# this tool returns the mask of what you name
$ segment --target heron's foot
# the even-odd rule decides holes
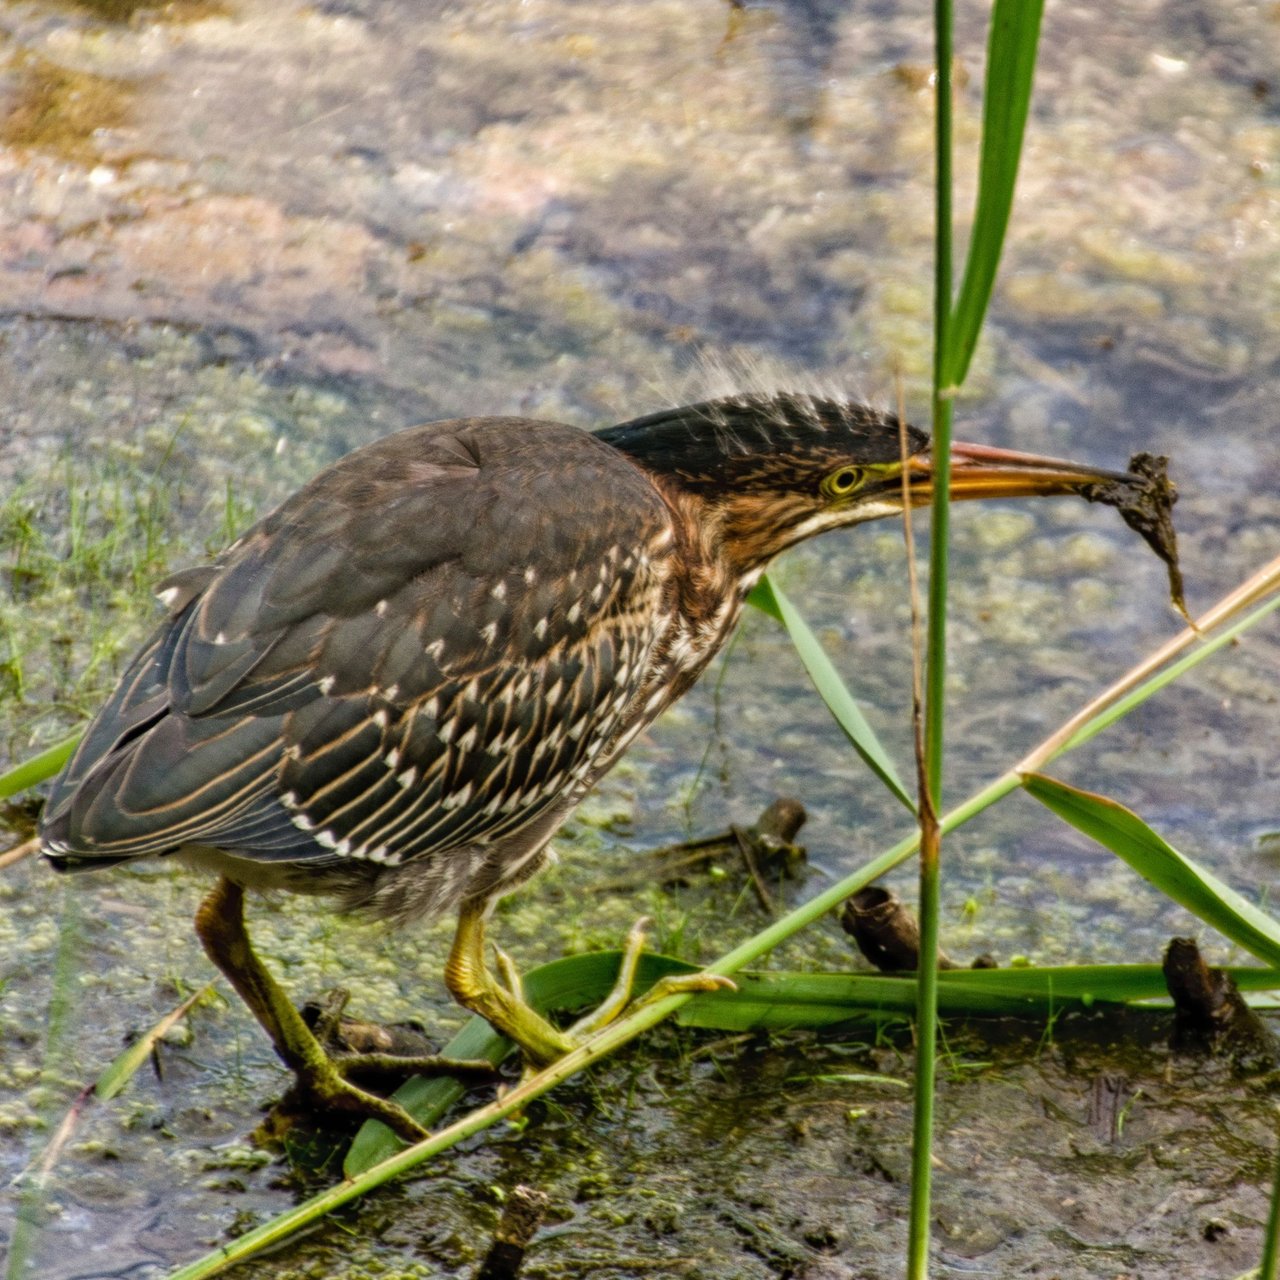
[[[482,1017],[521,1048],[528,1065],[537,1070],[555,1062],[617,1019],[623,1012],[678,993],[702,992],[732,988],[734,984],[727,978],[706,974],[672,975],[660,980],[638,1001],[632,999],[636,972],[643,951],[648,921],[640,920],[628,934],[615,984],[601,1005],[563,1031],[553,1025],[525,999],[522,982],[513,962],[503,951],[496,949],[499,976],[495,977],[482,960],[482,922],[464,913],[460,919],[458,937],[446,968],[446,982],[457,1001]]]
[[[326,1057],[322,1063],[310,1063],[304,1067],[294,1066],[295,1082],[274,1110],[288,1117],[299,1112],[307,1116],[340,1114],[363,1119],[378,1119],[406,1142],[415,1143],[429,1136],[428,1131],[421,1125],[398,1103],[349,1080],[337,1061]]]
[[[376,1052],[330,1055],[255,953],[243,923],[243,889],[223,877],[200,906],[195,926],[208,955],[236,990],[270,1038],[280,1059],[294,1072],[296,1082],[287,1095],[283,1111],[303,1109],[379,1119],[406,1141],[417,1142],[428,1133],[397,1103],[365,1087],[366,1083],[382,1084],[391,1079],[393,1083],[414,1074],[433,1073],[494,1075],[491,1064],[461,1063],[427,1054],[406,1056]],[[322,1033],[326,1022],[340,1027],[345,995],[338,995],[319,1015]]]
[[[632,998],[635,978],[651,920],[642,917],[632,926],[625,941],[618,975],[608,996],[598,1007],[570,1027],[566,1035],[579,1043],[608,1025],[625,1012],[630,1012],[675,994],[693,994],[736,989],[732,980],[723,976],[703,973],[668,975],[660,979],[640,998]]]
[[[291,1104],[303,1103],[312,1110],[343,1112],[381,1120],[406,1141],[417,1142],[428,1133],[395,1101],[384,1097],[412,1077],[447,1075],[478,1083],[493,1083],[501,1074],[486,1060],[457,1059],[432,1053],[428,1039],[411,1026],[385,1026],[344,1017],[350,993],[338,987],[305,1006],[301,1016],[323,1060],[317,1059],[311,1045],[300,1039],[290,1044],[287,1058],[298,1081],[290,1092]]]
[[[350,998],[347,990],[338,987],[305,1004],[301,1016],[340,1075],[380,1092],[389,1092],[414,1076],[450,1075],[468,1081],[491,1084],[502,1077],[498,1069],[485,1059],[459,1059],[437,1054],[429,1037],[416,1025],[409,1023],[384,1024],[355,1019],[344,1015]]]

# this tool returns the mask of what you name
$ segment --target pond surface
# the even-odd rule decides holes
[[[595,427],[701,395],[726,363],[892,403],[899,371],[912,417],[924,418],[930,335],[931,103],[927,5],[810,3],[320,2],[182,0],[156,9],[119,1],[0,6],[0,563],[0,761],[21,759],[81,724],[151,621],[148,582],[206,554],[343,450],[426,418],[512,412]],[[1138,449],[1171,455],[1190,607],[1199,612],[1279,547],[1280,11],[1240,0],[1200,8],[1152,0],[1099,8],[1050,6],[1015,220],[992,318],[957,416],[961,437],[1121,466]],[[525,1269],[529,1276],[893,1277],[901,1273],[909,1104],[906,1090],[838,1081],[869,1070],[909,1077],[909,1040],[726,1042],[666,1030],[497,1134],[248,1269],[256,1277],[470,1275],[516,1182],[540,1185],[554,1206]],[[246,1140],[283,1075],[238,1005],[206,1004],[117,1101],[84,1109],[14,1236],[19,1197],[83,1084],[210,973],[189,926],[201,883],[163,865],[64,882],[30,861],[0,875],[0,1233],[30,1258],[8,1276],[153,1278],[293,1203],[299,1185]],[[1160,1023],[1142,1019],[955,1036],[942,1096],[937,1242],[943,1274],[1234,1277],[1256,1260],[1273,1132],[1267,1083],[1167,1056]],[[902,812],[851,756],[775,627],[750,617],[728,659],[640,742],[565,834],[562,865],[509,904],[495,931],[523,964],[614,942],[639,911],[657,916],[656,945],[705,961],[763,923],[743,883],[602,891],[637,874],[637,851],[753,817],[779,793],[804,799],[811,893],[898,838]],[[1108,511],[1071,502],[961,507],[954,520],[949,797],[959,800],[1017,759],[1113,677],[1177,630],[1161,568]],[[1277,892],[1276,628],[1272,622],[1055,768],[1067,780],[1111,794],[1258,901]],[[1015,796],[948,844],[945,948],[1037,962],[1149,960],[1196,923],[1025,798]],[[817,628],[906,774],[910,631],[900,531],[886,526],[828,537],[785,558],[777,578]],[[252,910],[254,936],[299,996],[346,982],[366,1015],[457,1026],[439,979],[448,925],[389,936],[281,900]],[[986,10],[970,3],[959,14],[958,170],[974,169]],[[848,967],[846,940],[830,922],[776,955],[778,966]],[[1096,1079],[1123,1075],[1131,1096],[1118,1133],[1089,1121]],[[1206,934],[1214,962],[1242,958]]]

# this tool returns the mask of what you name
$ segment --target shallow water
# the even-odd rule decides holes
[[[143,583],[205,553],[340,451],[425,417],[504,412],[598,425],[700,393],[699,354],[776,361],[886,403],[898,368],[918,419],[928,363],[930,104],[926,13],[889,4],[632,5],[355,3],[6,6],[0,14],[0,380],[0,487],[9,592],[0,603],[0,749],[16,760],[77,724],[149,621]],[[1139,448],[1172,455],[1189,600],[1196,611],[1277,550],[1276,437],[1280,21],[1271,7],[1232,2],[1203,13],[1175,3],[1050,11],[1014,226],[993,314],[959,417],[961,436],[1118,465]],[[439,1177],[377,1196],[338,1226],[259,1265],[255,1275],[467,1273],[498,1211],[486,1188],[540,1179],[564,1220],[539,1237],[529,1275],[694,1273],[708,1255],[721,1275],[897,1275],[903,1237],[905,1102],[803,1081],[787,1046],[652,1062],[639,1052],[532,1113],[529,1127],[443,1164]],[[1122,1141],[1088,1137],[1082,1084],[1118,1051],[972,1050],[997,1060],[948,1086],[940,1241],[991,1274],[1168,1275],[1234,1276],[1255,1258],[1270,1130],[1263,1095],[1228,1078],[1168,1083],[1160,1050],[1124,1066],[1142,1085]],[[499,929],[524,963],[613,940],[640,909],[658,914],[658,942],[705,959],[760,923],[740,885],[673,897],[644,891],[601,898],[589,886],[626,873],[629,851],[752,817],[776,793],[803,797],[815,888],[901,834],[899,812],[850,756],[772,625],[749,618],[730,660],[638,745],[570,833],[563,868],[513,902]],[[1109,512],[1070,502],[957,510],[948,795],[958,799],[1016,759],[1112,676],[1176,630],[1160,567]],[[282,1077],[240,1009],[214,1006],[112,1105],[87,1110],[56,1165],[32,1244],[35,1276],[157,1275],[294,1198],[243,1142]],[[187,925],[200,885],[160,867],[64,883],[27,864],[0,879],[0,1180],[32,1164],[84,1081],[209,974]],[[1056,767],[1068,780],[1113,794],[1245,892],[1274,897],[1278,861],[1259,837],[1276,824],[1273,623]],[[945,892],[947,950],[1049,961],[1147,959],[1194,922],[1028,801],[1015,796],[950,842]],[[814,622],[906,773],[909,627],[898,531],[885,527],[829,537],[786,558],[778,578]],[[256,910],[258,939],[299,994],[350,981],[365,1013],[452,1023],[438,978],[447,929],[394,939],[281,902]],[[972,169],[984,12],[968,5],[960,19],[960,170]],[[779,963],[848,964],[834,924],[794,945]],[[963,1218],[973,1191],[997,1189],[984,1231]],[[74,975],[50,1010],[60,936]],[[1025,1141],[997,1123],[1026,1105]],[[804,1049],[831,1072],[842,1051]]]

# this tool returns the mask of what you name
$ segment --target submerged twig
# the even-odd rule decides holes
[[[1175,1022],[1170,1046],[1176,1051],[1198,1050],[1213,1053],[1227,1053],[1239,1061],[1260,1063],[1271,1069],[1280,1057],[1280,1048],[1275,1037],[1241,995],[1235,982],[1226,971],[1206,964],[1195,941],[1189,938],[1173,938],[1167,947],[1163,962],[1165,980],[1175,1006]]]
[[[762,871],[776,872],[788,879],[797,879],[805,858],[805,848],[795,843],[796,835],[807,820],[807,813],[800,800],[781,796],[764,809],[755,823],[746,827],[735,824],[727,830],[661,847],[645,855],[646,870],[641,877],[622,877],[602,883],[601,890],[630,889],[638,882],[648,883],[656,879],[664,884],[681,883],[687,873],[701,871],[727,854],[737,851],[757,887],[757,894],[763,888]],[[771,898],[766,891],[761,900],[767,911],[772,909]]]
[[[475,1280],[515,1280],[521,1269],[528,1246],[546,1214],[550,1201],[547,1193],[520,1183],[513,1189],[508,1197],[492,1244],[476,1274]]]
[[[879,886],[868,886],[854,894],[847,900],[840,914],[840,926],[852,937],[862,955],[876,968],[883,972],[914,972],[919,965],[919,928],[914,916],[894,892]],[[954,963],[939,949],[938,966],[945,969],[955,968]]]

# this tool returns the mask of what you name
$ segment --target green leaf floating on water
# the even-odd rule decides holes
[[[916,1008],[916,982],[911,974],[766,972],[735,975],[738,990],[694,996],[675,1016],[682,1025],[726,1032],[817,1030],[890,1017],[909,1020]],[[946,971],[939,973],[939,1010],[949,1016],[1047,1017],[1067,1009],[1168,998],[1160,965],[1141,965],[1095,965]],[[595,1005],[607,995],[616,976],[620,953],[611,950],[557,960],[524,974],[525,995],[543,1012],[580,1010]],[[431,1128],[463,1094],[464,1087],[450,1077],[411,1080],[393,1095],[425,1126]],[[473,1018],[442,1051],[447,1056],[501,1062],[513,1048],[480,1018]],[[399,1150],[403,1144],[379,1122],[364,1124],[347,1155],[343,1171],[352,1178]],[[696,972],[696,966],[649,952],[641,958],[635,989],[640,993],[663,975]],[[1229,969],[1241,990],[1265,990],[1280,987],[1280,969]]]

